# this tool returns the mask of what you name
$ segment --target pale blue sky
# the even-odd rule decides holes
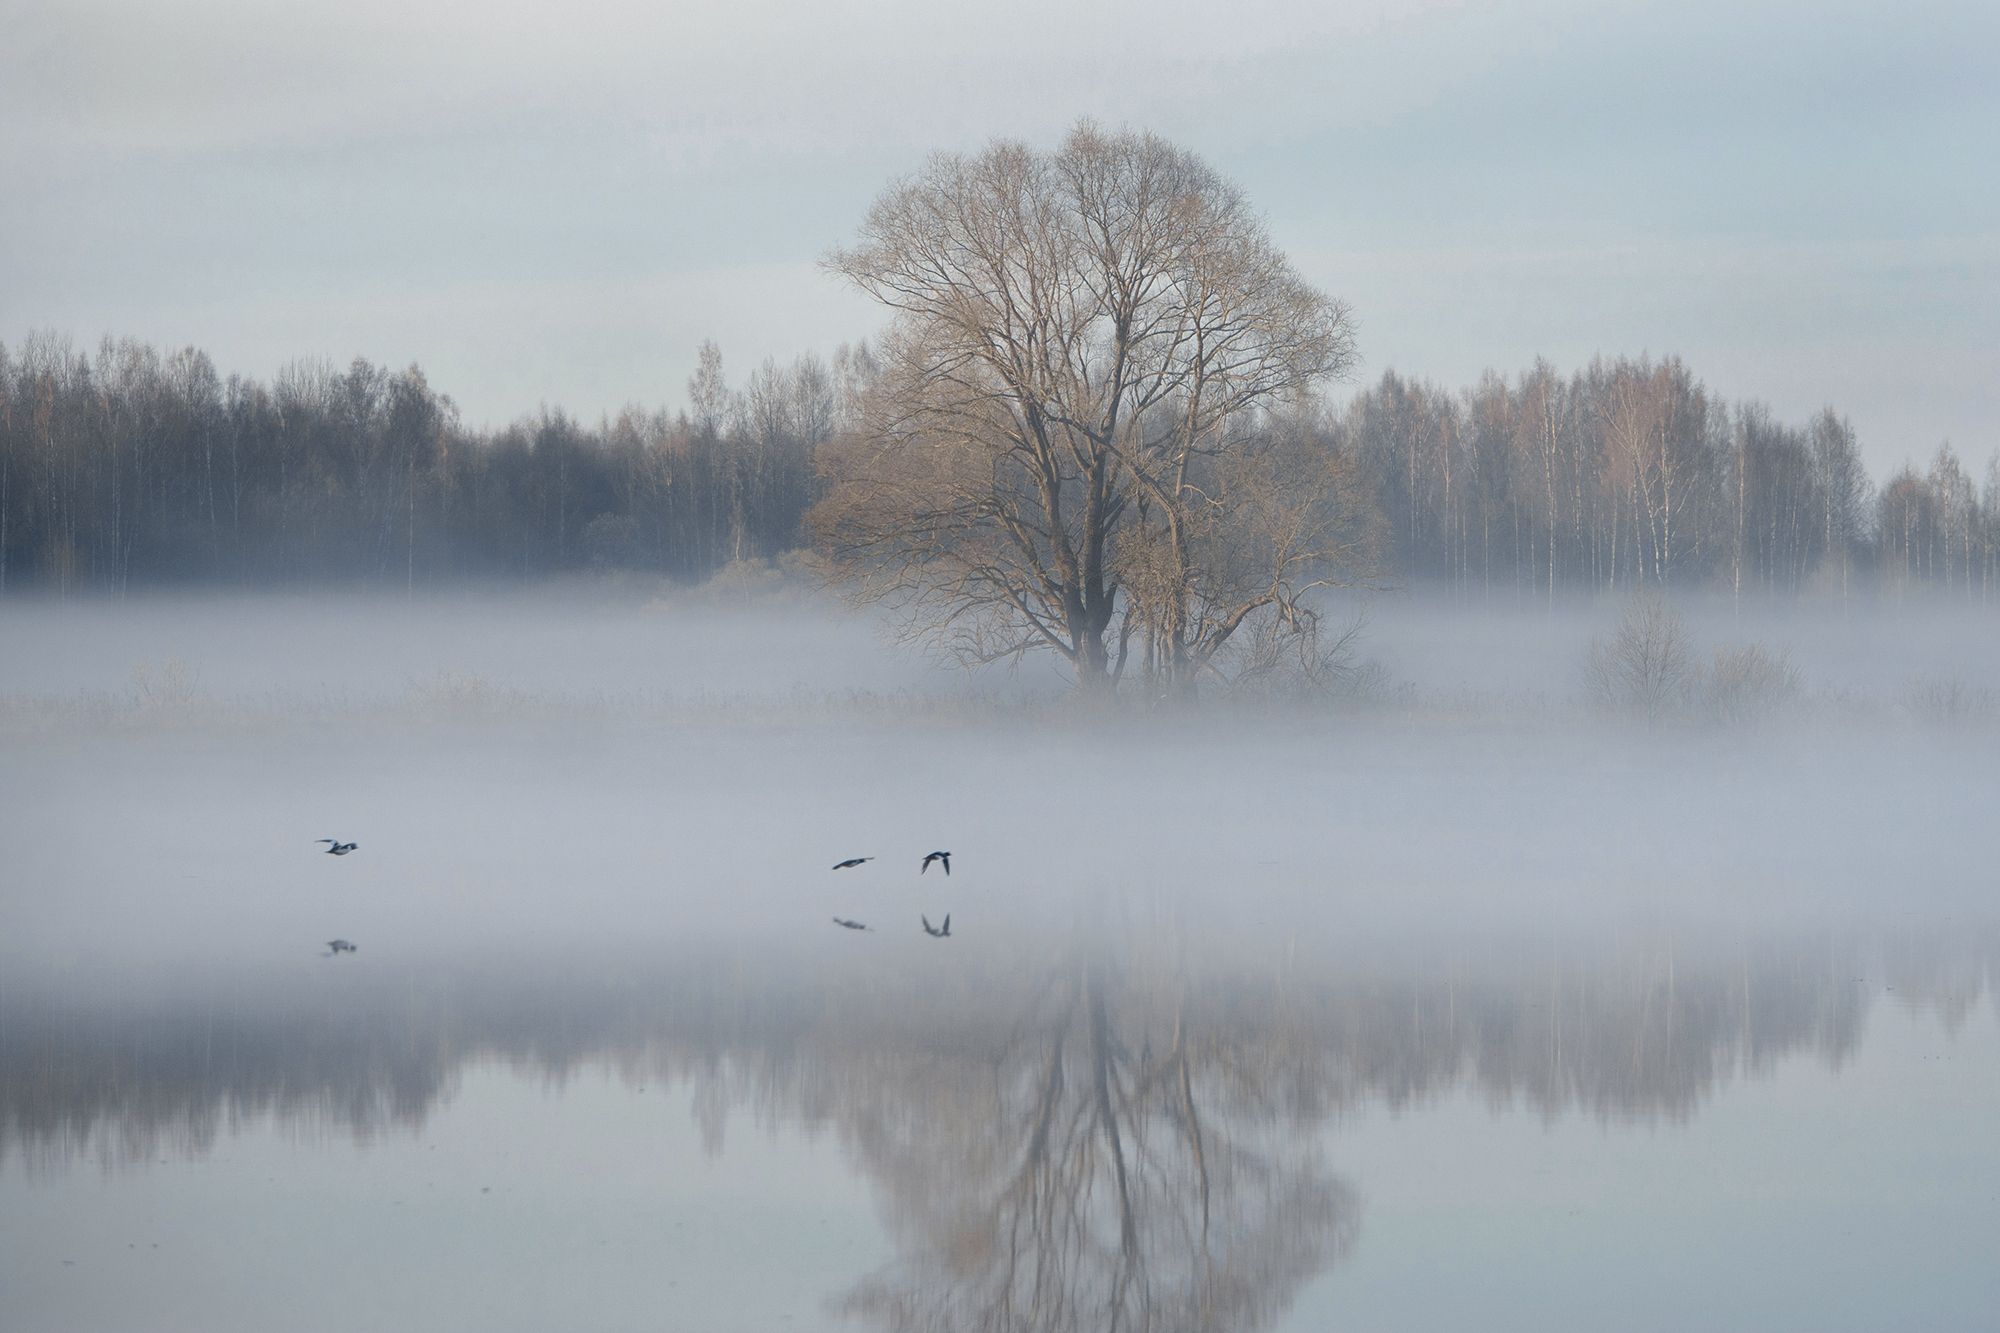
[[[1242,184],[1303,270],[1356,307],[1367,377],[1389,367],[1458,385],[1545,354],[1566,367],[1597,353],[1679,352],[1715,387],[1800,417],[1829,401],[1852,415],[1877,470],[1949,439],[1977,460],[2000,443],[2000,10],[1985,3],[1611,3],[1109,4],[1032,0],[970,12],[935,3],[445,4],[411,0],[14,0],[0,34],[0,341],[52,326],[88,342],[107,331],[208,348],[224,368],[264,375],[299,354],[421,364],[474,423],[496,423],[548,401],[588,417],[630,401],[678,403],[700,339],[717,338],[736,379],[757,362],[871,333],[876,314],[816,269],[885,182],[936,148],[970,148],[1001,134],[1049,145],[1079,116],[1155,130],[1198,151]]]

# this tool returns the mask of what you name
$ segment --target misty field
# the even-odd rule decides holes
[[[1601,696],[1590,669],[1631,608],[1612,600],[1549,609],[1390,596],[1336,608],[1358,631],[1326,690],[1086,710],[1051,669],[965,673],[897,646],[889,625],[776,579],[688,594],[600,584],[535,595],[293,596],[6,604],[0,618],[0,1278],[18,1329],[56,1329],[155,1308],[163,1328],[341,1327],[415,1317],[428,1327],[1107,1327],[1435,1327],[1457,1323],[1685,1328],[1725,1305],[1757,1328],[1961,1327],[2000,1297],[1978,1239],[2000,1226],[1988,1121],[2000,1056],[1992,845],[2000,737],[2000,622],[1952,604],[1676,604],[1695,684],[1653,718]],[[1755,706],[1710,707],[1714,662],[1754,644],[1790,677]],[[1926,1274],[1921,1297],[1879,1281],[1886,1264]],[[1841,1223],[1865,1190],[1870,1228]]]

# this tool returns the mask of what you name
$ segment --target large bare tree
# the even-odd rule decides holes
[[[828,265],[895,313],[855,429],[822,453],[830,488],[811,519],[821,548],[860,596],[901,605],[918,633],[937,636],[964,659],[990,661],[1044,648],[1061,654],[1086,692],[1113,687],[1142,618],[1156,671],[1179,683],[1212,665],[1223,642],[1260,610],[1309,635],[1317,625],[1306,596],[1352,548],[1341,534],[1264,521],[1260,577],[1218,576],[1203,557],[1235,517],[1231,497],[1248,486],[1215,487],[1231,454],[1268,431],[1269,419],[1345,373],[1354,358],[1348,309],[1299,277],[1236,188],[1193,155],[1144,133],[1109,134],[1082,124],[1052,154],[1001,141],[972,156],[940,155],[874,202],[855,245],[832,254]],[[1286,467],[1287,483],[1328,485],[1336,474]],[[1128,566],[1144,565],[1147,599],[1128,598]]]

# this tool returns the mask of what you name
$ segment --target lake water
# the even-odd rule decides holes
[[[915,920],[758,946],[577,951],[437,963],[359,953],[76,988],[10,981],[0,999],[0,1279],[11,1329],[516,1328],[1543,1328],[1978,1329],[2000,1308],[1992,1241],[2000,1232],[2000,1032],[1990,980],[2000,941],[1989,933],[1694,938],[1672,931],[1353,954],[1335,947],[1207,954],[1186,931],[1155,921],[1092,922],[1071,935],[925,938]]]

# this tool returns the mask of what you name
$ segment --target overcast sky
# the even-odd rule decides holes
[[[107,331],[209,349],[223,370],[265,375],[299,355],[420,365],[474,424],[498,423],[548,402],[590,419],[627,402],[680,404],[699,340],[716,338],[735,381],[758,362],[870,334],[878,315],[816,268],[884,184],[934,150],[973,148],[999,135],[1051,146],[1078,117],[1163,133],[1237,179],[1306,274],[1356,308],[1367,379],[1390,367],[1462,387],[1489,366],[1513,373],[1541,354],[1568,368],[1598,353],[1678,352],[1715,388],[1799,418],[1829,401],[1851,415],[1878,470],[1950,440],[1980,461],[2000,440],[2000,8],[1987,0],[1906,3],[1539,0],[1504,7],[1429,3],[1118,3],[663,3],[365,0],[6,0],[0,17],[0,342],[50,327],[90,343]]]

